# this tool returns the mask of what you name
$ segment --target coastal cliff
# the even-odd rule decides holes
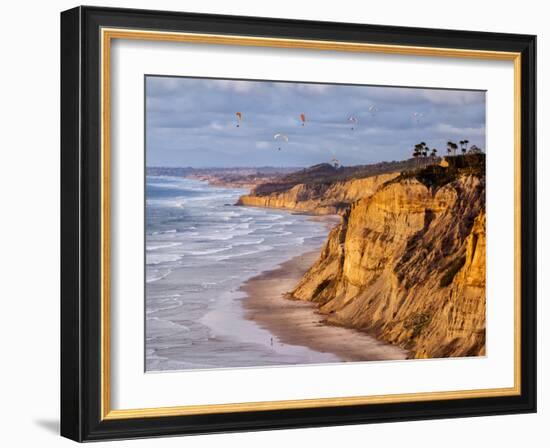
[[[407,349],[415,358],[485,355],[485,177],[480,175],[462,174],[445,180],[444,185],[434,185],[426,182],[419,176],[385,176],[386,180],[367,178],[357,192],[371,181],[373,192],[356,201],[343,212],[342,222],[332,230],[319,258],[290,294],[291,298],[316,302],[327,323],[357,328],[367,332],[380,339]],[[275,204],[294,205],[296,195]]]
[[[253,190],[250,194],[242,196],[236,204],[239,205],[259,207],[280,208],[313,213],[322,215],[342,213],[348,208],[350,204],[364,197],[369,197],[383,184],[399,175],[398,172],[371,176],[364,178],[333,182],[319,183],[299,183],[286,190],[273,192],[266,194],[258,194]]]

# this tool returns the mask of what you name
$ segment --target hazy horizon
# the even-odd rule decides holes
[[[199,169],[228,168],[304,168],[321,163],[330,163],[334,157],[344,166],[362,165],[410,159],[415,144],[424,141],[431,148],[437,148],[439,155],[446,155],[446,142],[466,139],[485,150],[485,92],[461,90],[303,83],[146,76],[146,167],[194,168]],[[305,114],[305,124],[301,121],[300,114]],[[236,112],[243,114],[239,122]],[[277,133],[285,136],[274,139]]]
[[[226,170],[235,169],[282,169],[286,170],[293,169],[303,169],[324,163],[331,164],[329,160],[328,162],[320,162],[312,165],[292,166],[261,165],[254,165],[214,166],[216,165],[208,166],[201,166],[197,165],[193,166],[187,165],[188,166],[180,165],[148,165],[147,168],[167,168],[190,169],[222,169]],[[383,161],[377,162],[348,165],[341,165],[341,167],[352,167],[362,165],[373,165],[385,162],[389,163],[400,162],[411,159],[410,157],[409,159]]]

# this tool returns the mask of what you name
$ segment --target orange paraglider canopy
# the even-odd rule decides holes
[[[306,118],[304,113],[301,113],[300,115],[300,119],[302,122],[302,126],[304,126],[306,121]]]

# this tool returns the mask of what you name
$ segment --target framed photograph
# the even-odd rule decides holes
[[[76,441],[536,412],[536,347],[535,36],[88,7],[79,7],[61,13],[61,147],[62,323],[61,434]]]

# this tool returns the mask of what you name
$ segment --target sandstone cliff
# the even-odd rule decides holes
[[[257,199],[244,197],[244,204],[310,210],[310,203],[316,203],[323,211],[335,206],[333,198],[354,203],[343,212],[342,222],[332,230],[318,260],[306,274],[291,294],[292,298],[316,302],[329,323],[354,327],[368,332],[381,339],[410,349],[413,357],[475,356],[485,354],[485,182],[483,176],[462,175],[440,187],[428,186],[415,178],[399,178],[387,183],[392,175],[352,181],[350,185],[330,186],[322,193],[303,191],[298,186],[281,196]],[[344,192],[354,182],[357,188]]]
[[[399,173],[390,173],[344,181],[320,183],[300,183],[284,191],[278,191],[268,194],[258,195],[252,190],[251,194],[242,196],[236,205],[276,208],[282,208],[318,214],[335,214],[344,212],[351,203],[363,198],[371,196],[381,185],[399,175]]]

